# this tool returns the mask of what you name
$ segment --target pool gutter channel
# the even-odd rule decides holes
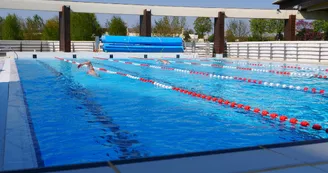
[[[248,147],[218,150],[198,152],[179,154],[161,156],[157,156],[144,158],[124,160],[114,160],[109,162],[116,167],[118,167],[121,165],[125,165],[141,163],[148,162],[162,161],[176,159],[190,158],[205,156],[225,154],[240,152],[254,151],[259,150],[268,150],[272,151],[274,149],[290,147],[304,146],[314,144],[319,144],[328,143],[328,139],[322,139],[318,140],[305,141],[297,142],[293,142],[274,144],[265,145]],[[22,172],[29,173],[38,173],[67,171],[71,170],[73,173],[73,170],[89,169],[92,168],[107,167],[112,168],[107,160],[102,162],[96,162],[76,164],[63,165],[59,166],[55,166],[40,168],[25,169],[0,172],[1,173],[18,173]],[[278,169],[272,168],[267,168],[263,170],[250,170],[245,172],[253,173],[258,172],[262,172],[266,170],[280,170],[285,168],[283,167],[299,167],[309,165],[307,166],[312,166],[324,164],[328,163],[326,161],[322,162],[306,163],[295,165],[287,165],[278,167]],[[214,173],[218,170],[213,170]],[[294,159],[293,157],[289,159]],[[108,172],[107,170],[103,172]]]
[[[10,75],[10,64],[9,59],[4,59],[1,67],[0,74],[0,121],[0,171],[3,170],[4,165],[5,149],[6,129],[7,116],[8,104],[9,87]]]

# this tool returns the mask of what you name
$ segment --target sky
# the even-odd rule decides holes
[[[272,4],[274,0],[72,0],[74,1],[97,2],[129,4],[157,5],[176,6],[182,6],[203,7],[228,8],[246,8],[269,9],[276,9],[279,7]],[[5,17],[9,13],[14,13],[22,18],[26,18],[35,14],[39,15],[45,20],[53,17],[58,15],[58,13],[54,12],[29,11],[19,10],[14,10],[0,9],[0,16]],[[130,27],[134,26],[139,20],[139,16],[135,15],[119,15],[128,25]],[[99,22],[102,26],[105,26],[106,21],[114,15],[104,14],[97,14],[97,18]],[[196,17],[187,17],[187,25],[189,28],[193,28],[193,23]],[[153,22],[159,19],[159,16],[152,17]]]

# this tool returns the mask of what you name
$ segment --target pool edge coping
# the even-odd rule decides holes
[[[291,147],[304,146],[313,144],[317,144],[328,143],[328,139],[321,139],[317,140],[306,141],[294,142],[282,143],[263,145],[255,146],[229,149],[197,152],[171,155],[159,156],[144,158],[125,160],[117,160],[109,161],[95,162],[76,164],[63,165],[46,167],[40,168],[25,169],[17,170],[13,170],[1,172],[0,173],[18,173],[23,171],[26,173],[38,173],[67,171],[72,170],[77,170],[93,168],[106,167],[110,168],[109,162],[116,166],[141,163],[148,162],[161,161],[175,159],[179,159],[197,157],[215,155],[234,153],[268,149],[273,149]]]

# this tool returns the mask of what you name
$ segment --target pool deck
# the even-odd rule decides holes
[[[13,59],[3,59],[0,61],[4,61],[3,70],[0,74],[0,103],[5,103],[0,105],[0,134],[1,138],[0,149],[0,170],[20,169],[27,168],[33,168],[37,167],[35,153],[28,121],[26,109],[24,101],[23,93],[20,82],[15,62]]]
[[[328,172],[328,140],[322,140],[282,144],[277,144],[226,150],[211,151],[168,156],[164,156],[140,159],[93,163],[58,166],[37,169],[38,165],[34,147],[33,138],[28,117],[28,113],[24,101],[24,97],[16,65],[13,59],[5,59],[1,58],[0,61],[0,78],[0,171],[9,172],[51,172],[72,173],[85,173],[89,172],[100,173],[155,173],[213,173],[223,172],[234,173],[240,172],[255,173],[263,172],[268,173],[283,173],[296,172],[300,173],[304,172],[317,173]]]

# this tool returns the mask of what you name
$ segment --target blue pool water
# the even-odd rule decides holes
[[[20,59],[16,61],[37,141],[39,145],[41,165],[47,166],[113,160],[118,160],[223,149],[278,143],[310,140],[324,138],[328,136],[324,131],[318,131],[267,118],[254,113],[219,105],[215,103],[196,98],[118,75],[100,72],[100,79],[86,75],[86,68],[77,69],[76,65],[54,59],[42,59],[36,60]],[[245,104],[292,117],[320,124],[327,128],[328,116],[327,108],[328,100],[327,95],[305,93],[301,91],[273,88],[231,80],[220,80],[197,75],[193,75],[94,59],[88,59],[96,66],[137,76],[167,84]],[[328,80],[309,78],[289,77],[265,73],[227,69],[173,63],[167,66],[172,67],[214,73],[222,75],[237,76],[272,82],[312,87],[328,90]],[[156,61],[133,59],[120,59],[126,61],[159,65]],[[84,59],[74,59],[78,62],[84,62]],[[212,63],[221,64],[214,61],[200,63]],[[180,60],[188,62],[194,62],[194,60]],[[291,69],[279,69],[289,71]],[[228,64],[234,66],[237,64]]]

